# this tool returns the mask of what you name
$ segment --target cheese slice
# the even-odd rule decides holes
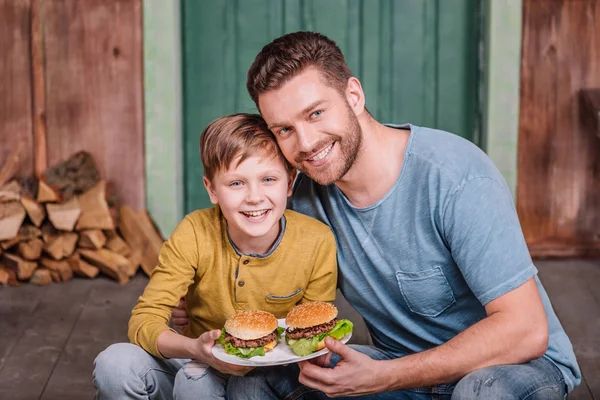
[[[269,351],[273,349],[277,344],[277,341],[275,340],[271,342],[264,345],[264,347],[265,351]]]

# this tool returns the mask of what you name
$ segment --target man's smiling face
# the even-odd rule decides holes
[[[284,155],[293,166],[303,172],[319,184],[326,185],[334,183],[342,178],[349,171],[357,157],[362,144],[362,132],[357,118],[344,95],[334,88],[325,84],[323,75],[315,68],[307,68],[277,89],[260,94],[258,100],[261,113],[275,137]]]

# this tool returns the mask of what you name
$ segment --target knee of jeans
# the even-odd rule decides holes
[[[145,350],[133,344],[127,343],[117,343],[110,346],[99,354],[94,361],[94,372],[93,370],[94,379],[99,381],[104,380],[111,380],[115,379],[119,381],[123,380],[127,373],[133,370],[136,365],[139,365],[139,360],[135,357]]]
[[[180,399],[197,398],[198,393],[202,393],[202,398],[208,399],[219,398],[217,399],[225,398],[227,382],[226,379],[211,371],[210,367],[205,364],[192,361],[183,366],[176,374],[174,384],[174,399]]]
[[[190,380],[198,380],[202,378],[209,373],[209,369],[210,367],[206,364],[200,362],[194,361],[190,361],[183,366],[179,371],[177,375]]]
[[[481,399],[500,398],[508,400],[512,398],[510,394],[510,388],[506,386],[507,382],[503,379],[499,379],[494,376],[494,368],[485,368],[487,369],[477,370],[467,375],[458,382],[453,391],[451,400],[468,400]],[[506,397],[501,394],[505,393]]]

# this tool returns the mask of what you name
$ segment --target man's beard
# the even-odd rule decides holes
[[[362,142],[362,129],[355,114],[348,108],[348,122],[345,129],[347,133],[344,138],[338,135],[331,134],[329,135],[340,149],[340,155],[337,160],[331,160],[323,166],[319,167],[306,167],[303,161],[310,155],[306,153],[301,153],[296,161],[294,166],[320,185],[329,185],[334,183],[344,177],[354,164],[359,154]],[[324,148],[332,140],[328,140],[317,143],[313,148]]]

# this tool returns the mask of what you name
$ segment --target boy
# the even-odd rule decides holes
[[[94,379],[98,398],[213,398],[224,398],[229,375],[243,375],[251,369],[221,362],[212,356],[211,349],[226,319],[237,311],[248,309],[259,309],[273,313],[278,318],[283,318],[290,309],[300,302],[320,300],[330,302],[334,300],[337,280],[336,247],[333,235],[327,226],[316,220],[285,209],[296,173],[280,152],[273,136],[260,116],[249,114],[238,114],[220,118],[209,125],[202,134],[200,148],[204,172],[204,182],[214,208],[195,211],[184,218],[161,250],[158,264],[144,292],[133,310],[129,325],[129,338],[132,344],[114,344],[101,353],[95,361]],[[191,321],[181,335],[167,327],[171,312],[184,295]]]

